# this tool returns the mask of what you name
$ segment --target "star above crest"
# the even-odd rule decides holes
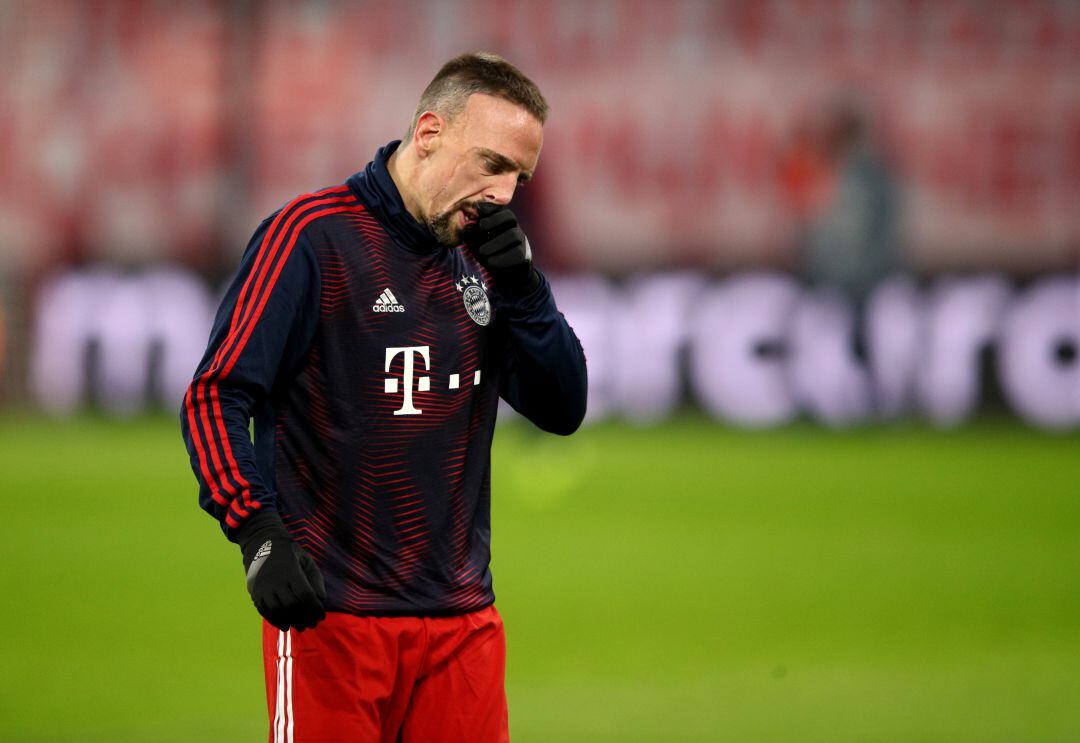
[[[465,289],[471,286],[479,286],[485,293],[487,290],[486,284],[479,279],[474,275],[471,276],[462,274],[460,280],[454,283],[455,288],[460,292],[464,292]]]

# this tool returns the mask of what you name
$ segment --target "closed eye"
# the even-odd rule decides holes
[[[519,172],[517,183],[519,186],[523,185],[532,178],[532,174],[528,172],[523,172],[520,167],[512,160],[492,150],[485,148],[480,148],[479,154],[482,170],[489,175],[499,175],[510,172]]]

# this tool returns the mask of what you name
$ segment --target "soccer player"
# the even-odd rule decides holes
[[[390,142],[344,184],[297,198],[258,226],[216,317],[208,348],[182,403],[182,428],[203,505],[241,550],[251,597],[261,616],[271,741],[499,741],[509,739],[504,684],[505,642],[490,573],[490,453],[499,396],[544,431],[566,435],[578,429],[586,410],[586,365],[579,341],[556,307],[547,279],[534,267],[529,242],[506,204],[536,169],[548,107],[537,86],[508,62],[492,54],[468,54],[449,60],[423,92],[404,141]]]

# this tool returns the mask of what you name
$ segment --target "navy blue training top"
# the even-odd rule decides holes
[[[463,613],[494,602],[490,569],[490,453],[499,396],[543,430],[563,434],[574,432],[585,414],[586,364],[579,341],[557,308],[546,278],[526,297],[501,296],[491,277],[465,248],[444,248],[407,212],[385,164],[399,142],[391,142],[345,184],[297,198],[259,225],[218,311],[206,352],[181,406],[182,430],[200,490],[200,505],[217,519],[232,540],[255,512],[277,510],[294,539],[313,555],[327,582],[326,609],[364,615],[425,615]],[[254,418],[254,445],[248,434]]]

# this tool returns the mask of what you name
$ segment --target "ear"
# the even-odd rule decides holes
[[[445,130],[445,121],[441,115],[432,111],[426,111],[418,118],[413,137],[413,143],[419,157],[423,158],[429,155],[437,149],[440,143],[440,136]]]

